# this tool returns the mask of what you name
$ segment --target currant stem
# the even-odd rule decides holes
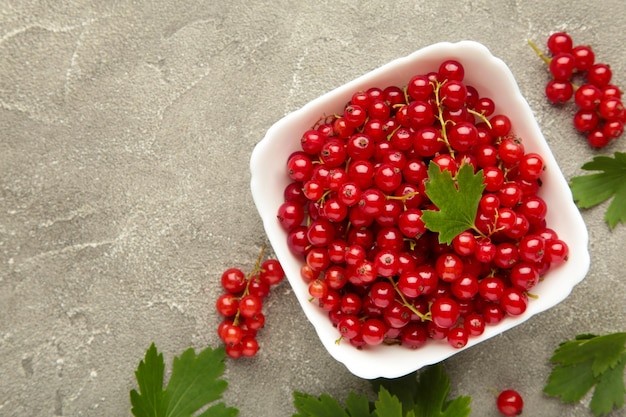
[[[467,110],[469,113],[474,115],[479,118],[491,129],[491,124],[489,120],[482,112],[478,112],[472,109],[468,108],[467,109]]]
[[[441,86],[445,83],[445,81],[440,83],[436,82],[434,86],[435,99],[438,111],[437,118],[439,120],[441,127],[442,138],[448,149],[451,156],[454,157],[454,151],[449,142],[447,136],[446,127],[446,121],[443,115],[442,102],[439,94]]]
[[[263,244],[260,251],[259,255],[255,263],[255,265],[251,273],[246,276],[246,285],[242,294],[239,298],[240,299],[249,294],[249,287],[252,280],[252,277],[256,275],[257,273],[261,271],[261,264],[263,260],[266,247],[267,245]],[[238,326],[240,314],[240,310],[238,309],[233,319],[233,324]]]
[[[527,41],[529,45],[535,52],[545,63],[549,65],[551,61],[551,59],[544,55],[542,51],[530,40],[527,40]]]
[[[395,291],[400,297],[402,301],[402,304],[410,310],[415,314],[423,321],[430,321],[431,317],[430,312],[425,314],[424,314],[419,311],[410,303],[406,299],[404,295],[398,288],[396,282],[389,276],[389,280],[393,287]]]

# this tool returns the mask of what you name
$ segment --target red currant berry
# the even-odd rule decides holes
[[[375,318],[369,318],[362,323],[362,328],[361,332],[363,340],[367,345],[377,345],[381,344],[384,340],[384,336],[387,330],[387,326],[384,322],[379,319]]]
[[[609,99],[604,99],[599,103],[598,108],[599,115],[604,119],[609,121],[614,120],[620,120],[624,112],[624,108],[623,104],[620,99],[612,98],[607,98]]]
[[[445,282],[452,282],[456,280],[460,277],[463,272],[463,262],[461,258],[457,255],[453,253],[446,253],[439,256],[436,260],[435,264],[435,268],[440,279]]]
[[[575,65],[576,71],[583,72],[589,70],[594,63],[595,59],[595,54],[590,46],[583,45],[579,45],[572,48],[571,52],[575,59]]]
[[[511,389],[507,389],[499,393],[496,401],[497,407],[499,412],[503,415],[507,417],[511,417],[516,416],[522,414],[524,404],[523,399],[519,393],[515,390]]]
[[[310,296],[316,299],[320,299],[326,296],[328,289],[326,282],[320,279],[316,279],[310,283],[308,289]]]
[[[575,58],[571,53],[567,52],[562,52],[557,54],[550,60],[549,69],[550,72],[554,78],[554,79],[564,81],[568,80],[572,75],[575,68],[576,63]]]
[[[573,124],[575,129],[580,132],[584,133],[589,132],[596,129],[600,121],[600,118],[598,114],[595,110],[583,110],[581,109],[576,112],[573,119]]]
[[[582,109],[587,110],[592,110],[596,108],[600,102],[603,95],[602,90],[598,87],[592,84],[582,84],[576,91],[574,97],[574,101],[577,106]]]
[[[417,75],[412,77],[407,86],[407,94],[414,100],[427,101],[430,97],[434,90],[433,86],[427,76],[423,75]]]
[[[257,295],[249,294],[241,298],[239,302],[239,308],[240,314],[244,317],[248,318],[253,317],[262,312],[262,300]]]
[[[605,123],[602,129],[605,136],[611,139],[615,139],[619,137],[623,134],[624,128],[624,123],[620,120],[610,120]]]
[[[401,330],[400,337],[401,343],[402,345],[411,349],[415,349],[423,346],[426,342],[428,337],[428,333],[425,326],[421,324],[415,323],[410,323]]]
[[[451,59],[443,62],[440,65],[437,72],[438,76],[441,81],[448,80],[462,81],[464,77],[464,67],[460,62],[456,60]]]
[[[493,116],[489,119],[491,126],[491,133],[493,137],[502,137],[506,136],[510,133],[512,125],[509,117],[503,114],[500,114]]]
[[[590,146],[594,148],[602,148],[606,146],[611,142],[611,138],[605,134],[603,128],[597,128],[587,133],[587,141]]]
[[[512,165],[517,164],[522,158],[525,152],[524,146],[520,140],[511,138],[506,139],[502,140],[498,148],[498,153],[501,159],[505,164]]]
[[[245,275],[241,269],[237,268],[228,268],[221,276],[221,283],[223,288],[231,294],[235,294],[240,292],[244,290],[246,285],[246,279]]]
[[[367,134],[361,133],[356,133],[350,137],[346,143],[346,151],[348,156],[354,160],[358,160],[361,159],[366,160],[370,158],[374,155],[375,150],[374,141]]]
[[[483,116],[488,117],[492,115],[495,110],[495,104],[491,98],[484,97],[479,98],[474,107],[475,111],[482,114]]]
[[[289,158],[287,164],[288,174],[291,179],[298,182],[303,182],[308,181],[311,177],[313,173],[313,163],[309,156],[303,153],[296,153]]]
[[[482,315],[477,313],[469,313],[464,319],[464,326],[470,336],[479,336],[484,333],[485,325],[485,321]]]
[[[557,32],[549,35],[547,42],[547,46],[550,52],[554,55],[564,52],[571,52],[573,45],[573,41],[570,35],[564,32]]]
[[[455,325],[460,315],[459,307],[458,303],[451,298],[445,297],[442,297],[435,299],[431,306],[431,314],[432,322],[439,327],[446,329],[448,329]]]
[[[511,268],[510,277],[511,283],[516,287],[522,290],[526,291],[534,287],[538,283],[539,279],[539,273],[537,268],[534,264],[526,262],[518,262]]]
[[[500,301],[500,304],[505,313],[512,316],[517,316],[522,314],[526,311],[528,302],[528,298],[526,294],[520,289],[515,287],[508,287],[504,292]]]
[[[499,278],[494,276],[490,276],[482,279],[479,283],[479,287],[478,291],[481,297],[486,300],[495,302],[499,301],[504,291],[505,286],[503,281]]]
[[[465,347],[468,341],[469,337],[468,331],[463,327],[454,327],[448,331],[447,336],[447,340],[450,345],[454,348],[459,349]]]
[[[256,355],[259,349],[259,345],[257,341],[254,337],[247,336],[242,338],[241,344],[242,346],[241,351],[241,355],[245,357],[252,357]]]
[[[342,318],[337,325],[338,330],[341,336],[347,339],[351,339],[358,335],[361,331],[361,323],[357,316],[350,314],[345,314]]]
[[[591,66],[587,73],[587,78],[588,82],[602,88],[606,86],[610,83],[612,77],[612,73],[611,69],[607,64],[598,63]]]
[[[467,122],[460,122],[455,124],[448,129],[448,140],[453,149],[460,152],[467,151],[478,142],[478,131],[474,124]]]
[[[463,105],[464,107],[467,97],[467,89],[465,85],[460,81],[450,79],[441,86],[439,92],[441,101],[443,105],[452,110],[460,109]]]
[[[551,79],[546,85],[545,89],[545,93],[546,97],[550,103],[555,104],[560,104],[565,103],[571,99],[574,93],[573,87],[570,81],[565,80],[561,80]]]
[[[235,296],[229,293],[220,295],[215,304],[217,312],[221,315],[225,317],[230,317],[234,316],[237,312],[239,307],[239,299]]]
[[[431,126],[435,120],[435,114],[432,107],[428,102],[416,100],[407,105],[406,112],[407,110],[407,117],[411,127],[416,130],[418,130],[423,127]]]

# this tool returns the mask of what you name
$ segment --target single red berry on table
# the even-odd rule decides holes
[[[503,416],[509,417],[516,416],[522,414],[524,404],[522,396],[515,390],[511,389],[507,389],[500,392],[497,398],[496,402],[498,410]]]

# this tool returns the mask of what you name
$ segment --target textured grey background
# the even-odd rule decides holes
[[[220,292],[218,277],[228,266],[251,267],[266,237],[250,195],[248,162],[253,147],[275,121],[319,95],[389,61],[434,42],[470,39],[481,42],[510,66],[567,178],[581,173],[580,166],[595,154],[571,128],[572,106],[557,109],[547,104],[542,90],[548,78],[545,68],[525,42],[530,38],[542,46],[550,32],[567,29],[578,43],[592,45],[600,61],[611,63],[616,83],[626,86],[624,21],[626,2],[473,0],[469,1],[240,1],[38,1],[4,0],[0,6],[0,392],[0,416],[130,416],[129,390],[135,386],[133,371],[153,340],[168,360],[188,347],[218,346],[214,300]],[[589,416],[588,400],[569,406],[541,395],[550,367],[547,360],[558,343],[584,332],[601,333],[626,330],[625,225],[610,231],[602,221],[605,205],[583,212],[590,231],[591,271],[565,302],[513,330],[444,362],[452,383],[452,395],[471,395],[475,416],[496,416],[493,391],[512,385],[525,395],[527,416]],[[294,412],[291,394],[294,390],[345,397],[349,391],[369,392],[369,383],[354,377],[324,351],[286,282],[275,289],[266,304],[267,325],[260,335],[262,350],[254,360],[228,361],[226,402],[240,409],[240,416],[288,416]],[[626,138],[604,151],[626,151]]]

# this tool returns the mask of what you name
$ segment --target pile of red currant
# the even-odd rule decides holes
[[[341,113],[322,119],[301,135],[301,150],[292,153],[286,162],[286,171],[291,180],[284,190],[284,200],[277,213],[277,219],[287,232],[287,242],[291,252],[303,258],[301,276],[307,282],[311,301],[327,312],[331,321],[338,329],[338,338],[360,348],[385,343],[417,348],[433,339],[445,340],[454,347],[465,347],[469,337],[481,335],[487,325],[495,325],[508,315],[515,316],[524,313],[532,289],[549,269],[567,260],[568,246],[546,223],[547,204],[538,194],[545,162],[539,154],[525,151],[522,140],[516,136],[509,116],[496,112],[495,102],[464,82],[465,68],[456,60],[445,60],[434,72],[414,75],[405,86],[374,87],[354,93]],[[450,244],[440,243],[438,233],[428,230],[422,219],[423,210],[437,210],[425,192],[429,164],[436,164],[440,170],[449,170],[454,177],[464,164],[470,164],[476,173],[482,172],[485,186],[473,226],[454,238]]]
[[[589,145],[595,148],[603,148],[622,135],[626,118],[626,114],[621,98],[621,91],[618,86],[611,83],[612,73],[610,66],[604,63],[596,62],[594,52],[590,46],[582,45],[574,45],[571,36],[564,32],[556,32],[548,37],[547,46],[551,56],[545,56],[534,44],[530,43],[533,48],[546,63],[552,78],[546,85],[545,92],[547,99],[554,104],[561,104],[569,101],[572,97],[577,109],[573,119],[573,124],[576,130],[585,135]],[[575,81],[580,81],[578,86]]]
[[[264,327],[265,319],[263,312],[263,300],[269,295],[271,287],[282,281],[285,275],[281,265],[276,259],[269,259],[263,260],[264,251],[263,247],[252,272],[247,275],[239,268],[228,268],[221,276],[221,284],[225,292],[216,301],[217,312],[224,317],[218,327],[218,335],[224,343],[226,353],[230,358],[249,357],[255,356],[259,349],[259,345],[256,337],[259,330]]]

